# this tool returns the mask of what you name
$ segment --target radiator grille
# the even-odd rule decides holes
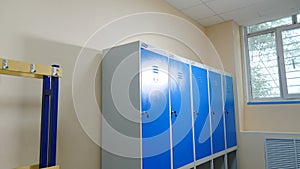
[[[300,140],[295,140],[296,148],[296,150],[297,164],[298,169],[300,166]]]
[[[300,140],[292,139],[283,139],[267,138],[265,141],[265,146],[266,164],[266,168],[269,169],[298,169],[299,164],[300,160]]]

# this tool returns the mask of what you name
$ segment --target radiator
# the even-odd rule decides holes
[[[300,169],[300,139],[284,138],[266,138],[265,141],[265,151],[266,165],[266,169]]]

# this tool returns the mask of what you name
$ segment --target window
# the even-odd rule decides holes
[[[299,94],[300,92],[300,28],[298,28],[294,29],[286,30],[282,31],[282,36],[283,52],[284,60],[285,70],[287,85],[287,94]]]
[[[266,22],[250,26],[246,27],[249,29],[247,29],[249,33],[267,29],[277,27],[279,26],[292,24],[292,17],[288,17],[284,18],[276,20]]]
[[[248,96],[251,101],[268,100],[300,99],[300,14],[292,16],[253,25],[245,27],[245,42],[248,84]]]

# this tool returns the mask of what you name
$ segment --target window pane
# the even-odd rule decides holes
[[[300,22],[300,14],[298,14],[297,17],[297,21]]]
[[[276,20],[266,22],[254,25],[248,26],[247,29],[248,33],[255,32],[268,29],[271,28],[277,27],[280,26],[292,24],[292,17],[287,17],[285,18],[284,18]]]
[[[278,67],[276,47],[275,37],[275,33],[268,33],[248,38],[248,45],[250,65],[251,81],[251,88],[253,99],[261,98],[265,98],[280,97],[280,91],[279,78]]]
[[[299,94],[300,92],[300,28],[296,28],[298,29],[287,30],[282,32],[283,44],[284,57],[285,61],[286,78],[287,82],[288,94]]]

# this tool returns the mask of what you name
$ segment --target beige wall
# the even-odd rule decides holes
[[[300,124],[298,119],[300,118],[299,105],[247,105],[246,102],[245,85],[244,64],[241,49],[242,36],[240,35],[239,26],[235,23],[230,21],[206,28],[206,33],[216,48],[223,62],[225,71],[232,73],[235,78],[236,104],[237,116],[239,119],[238,146],[239,150],[238,157],[240,169],[265,169],[264,146],[264,137],[293,137],[300,138]]]
[[[160,12],[172,14],[179,16],[184,16],[162,0],[127,0],[117,1],[101,0],[97,1],[91,0],[87,1],[81,0],[66,0],[62,1],[58,0],[31,0],[25,1],[3,0],[0,6],[0,56],[6,58],[49,65],[55,63],[60,64],[63,69],[63,77],[60,85],[59,119],[58,144],[58,161],[62,169],[93,169],[100,168],[100,148],[87,135],[81,127],[74,109],[72,94],[72,78],[76,60],[82,47],[91,35],[102,26],[120,17],[130,14],[141,12]],[[39,134],[41,99],[41,81],[37,80],[5,76],[0,76],[0,139],[0,167],[5,169],[29,165],[38,163],[39,145]],[[216,63],[213,58],[216,54],[212,46],[204,34],[195,34],[184,28],[177,33],[179,34],[184,33],[186,37],[194,37],[188,42],[196,45],[195,49],[191,49],[178,41],[162,36],[140,35],[126,40],[142,39],[178,54],[186,56],[191,59],[199,61],[199,57],[193,51],[203,50],[204,62],[213,65]],[[147,20],[140,23],[132,22],[133,28],[139,26],[139,24],[146,24]],[[114,33],[109,36],[105,40],[109,41],[116,37]],[[173,28],[158,28],[162,33]],[[122,33],[122,26],[117,29]],[[88,90],[83,85],[81,90]],[[90,107],[86,107],[87,115]],[[205,30],[199,24],[198,28]],[[98,131],[101,129],[94,129]]]
[[[300,106],[296,104],[297,105],[263,105],[257,106],[251,105],[245,106],[245,127],[247,131],[263,131],[284,132],[300,132],[300,126],[299,122],[300,116],[299,112]]]
[[[224,71],[231,73],[234,78],[234,86],[236,93],[235,101],[236,103],[237,116],[240,120],[236,121],[240,125],[236,125],[242,129],[244,125],[243,122],[243,114],[239,114],[238,112],[243,112],[243,92],[239,92],[244,90],[242,85],[238,79],[240,79],[244,76],[240,73],[242,69],[241,65],[242,61],[241,62],[240,42],[240,38],[239,27],[235,22],[229,21],[206,28],[206,34],[209,38],[215,47],[223,63]]]
[[[241,71],[241,61],[240,42],[239,27],[234,21],[229,21],[206,28],[206,33],[218,52],[224,66],[224,71],[231,73],[234,78],[235,102],[236,117],[237,119],[236,121],[237,131],[240,131],[244,127],[243,120],[244,116],[243,115],[243,106],[244,108],[243,101],[243,94],[239,91],[242,86],[240,84],[238,79],[242,77],[240,73],[235,73]],[[240,161],[241,154],[244,152],[239,149],[241,149],[242,141],[240,137],[240,132],[237,133],[238,141],[238,146],[239,150],[238,155],[239,156],[238,160]],[[240,169],[244,169],[243,163],[238,163]]]
[[[0,57],[44,64],[58,63],[63,67],[64,73],[60,89],[60,107],[58,145],[58,163],[65,169],[94,169],[100,167],[100,148],[87,135],[81,127],[74,109],[72,94],[72,76],[76,60],[82,47],[88,39],[97,29],[114,20],[125,15],[140,12],[163,12],[185,17],[162,0],[132,0],[114,1],[102,0],[98,1],[68,0],[61,1],[55,0],[46,0],[10,1],[2,1],[0,8]],[[267,136],[282,137],[299,137],[299,134],[281,134],[263,133],[268,131],[283,132],[299,132],[300,125],[298,121],[300,117],[298,105],[264,105],[257,106],[245,104],[243,64],[241,55],[239,26],[233,22],[228,22],[205,28],[197,24],[201,30],[205,31],[220,55],[225,71],[232,73],[235,78],[236,104],[239,131],[238,135],[239,151],[239,163],[240,169],[264,169],[263,139]],[[11,168],[38,163],[39,129],[41,97],[41,81],[37,80],[4,76],[0,76],[0,163],[0,168]],[[191,49],[178,41],[164,36],[154,35],[141,35],[129,38],[126,41],[138,39],[144,40],[159,47],[218,68],[222,68],[218,61],[211,56],[216,56],[209,42],[204,35],[195,35],[185,28],[178,33],[184,32],[188,37],[193,36],[201,42],[196,49]],[[211,57],[205,56],[201,59],[194,52],[200,49]],[[144,24],[148,21],[140,23],[133,22],[132,25]],[[167,31],[167,28],[161,28],[160,31]],[[122,26],[118,29],[122,32]],[[192,40],[188,43],[197,42]],[[208,46],[212,49],[204,48]]]
[[[295,134],[290,133],[290,134],[285,133],[267,132],[269,133],[263,132],[241,132],[239,138],[239,158],[238,156],[239,164],[239,168],[242,169],[265,169],[265,164],[264,141],[266,137],[269,138],[285,138],[289,137],[294,138],[300,138],[300,135],[295,133]]]

